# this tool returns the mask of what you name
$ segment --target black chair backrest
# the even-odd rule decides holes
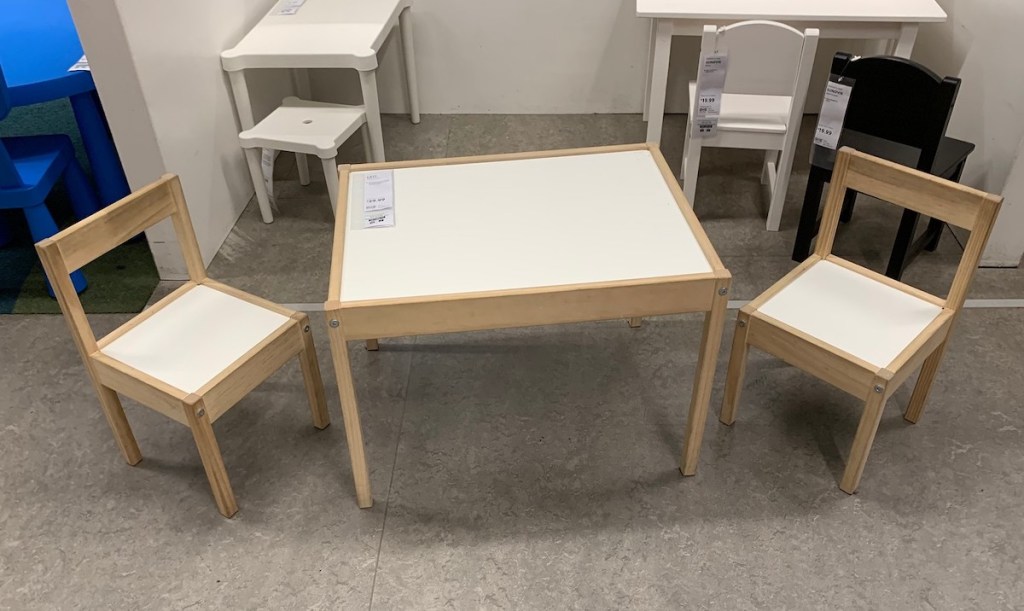
[[[840,52],[835,54],[832,65],[832,73],[855,80],[848,106],[843,128],[912,147],[921,151],[916,168],[926,172],[931,170],[938,147],[945,133],[960,86],[960,79],[951,77],[941,78],[926,67],[904,58],[883,56],[854,59],[851,54]]]

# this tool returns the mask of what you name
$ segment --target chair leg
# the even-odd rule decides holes
[[[643,317],[630,317],[627,321],[630,328],[641,328],[643,321]]]
[[[302,186],[308,186],[311,182],[307,157],[307,155],[300,153],[295,153],[295,156],[299,181]]]
[[[369,339],[365,341],[365,346],[367,351],[379,351],[379,343],[377,339]]]
[[[332,209],[332,211],[336,214],[339,197],[339,176],[337,158],[333,157],[331,158],[321,159],[322,165]]]
[[[326,403],[325,393],[317,356],[310,328],[308,315],[300,312],[293,316],[298,323],[297,328],[302,337],[303,343],[303,348],[299,355],[299,360],[312,416],[313,423],[316,428],[321,430],[330,425],[330,418]]]
[[[273,222],[273,214],[263,178],[260,149],[254,148],[246,148],[244,151],[255,191],[263,222],[268,224]]]
[[[850,452],[840,485],[840,489],[849,494],[855,493],[857,489],[880,422],[887,395],[887,381],[877,377],[872,384],[872,389],[866,401],[865,406]]]
[[[762,169],[761,180],[761,185],[766,185],[770,183],[771,171],[771,166],[774,165],[778,168],[778,151],[772,150],[766,150]]]
[[[37,243],[56,234],[59,230],[45,202],[38,205],[25,208],[23,210],[33,241]],[[70,275],[75,291],[80,293],[88,287],[84,274],[79,270],[73,270]],[[45,279],[46,285],[49,295],[54,296],[53,291],[48,279]]]
[[[197,446],[218,510],[224,517],[231,518],[238,510],[237,504],[228,477],[221,453],[210,422],[209,415],[201,398],[191,394],[182,405]]]
[[[700,137],[689,137],[689,146],[684,151],[683,171],[684,177],[683,188],[685,196],[692,209],[694,207],[696,186],[698,178],[702,146]]]
[[[678,176],[680,181],[685,184],[686,174],[686,161],[690,146],[691,136],[691,131],[693,126],[690,114],[687,117],[687,122],[684,129],[684,138],[682,150],[682,157],[679,174]]]
[[[810,255],[811,242],[816,234],[821,197],[826,180],[827,172],[812,167],[809,174],[792,256],[793,261],[802,262]]]
[[[375,160],[373,152],[368,124],[364,123],[360,128],[360,133],[365,159],[368,162],[374,162]]]
[[[99,210],[99,201],[95,191],[76,160],[71,159],[64,171],[63,178],[75,216],[79,219],[85,219]]]
[[[855,205],[856,204],[857,192],[852,190],[848,190],[845,195],[843,205],[840,216],[840,222],[847,223],[851,221]]]
[[[928,396],[944,354],[948,342],[948,338],[924,361],[910,400],[904,414],[904,419],[911,423],[917,423],[923,413]]]
[[[684,447],[679,471],[685,476],[690,476],[696,473],[703,435],[706,423],[707,414],[721,341],[728,300],[728,281],[719,281],[714,300],[710,311],[706,313],[701,342],[701,347],[686,428]]]
[[[732,425],[735,420],[744,380],[746,364],[749,352],[749,345],[747,341],[749,317],[746,313],[741,311],[738,316],[731,350],[725,387],[725,393],[719,420],[726,425]]]
[[[794,151],[790,150],[779,151],[778,161],[769,177],[775,179],[769,181],[771,192],[770,200],[766,223],[766,229],[770,231],[779,231],[789,184]],[[787,143],[788,148],[795,148],[795,143]]]
[[[98,396],[105,417],[114,435],[117,444],[126,462],[130,465],[134,466],[142,460],[142,456],[118,396],[113,390],[94,382],[94,386]]]

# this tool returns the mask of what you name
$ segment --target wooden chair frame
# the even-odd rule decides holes
[[[177,175],[166,176],[36,245],[40,257],[122,455],[129,465],[137,465],[142,457],[117,393],[123,394],[191,429],[218,508],[225,517],[233,517],[238,508],[211,424],[295,355],[299,357],[315,428],[322,429],[330,424],[319,367],[310,331],[308,316],[208,279]],[[102,353],[101,349],[200,284],[284,316],[289,320],[194,393],[187,393]],[[168,218],[172,221],[189,275],[189,282],[98,341],[68,275],[149,227]]]
[[[907,422],[916,423],[922,415],[927,397],[941,362],[953,324],[961,309],[1002,201],[1001,197],[989,194],[843,147],[837,158],[815,252],[786,276],[740,310],[732,346],[720,421],[729,426],[735,421],[749,347],[755,346],[865,401],[865,406],[840,485],[843,491],[851,494],[856,491],[887,399],[920,367],[921,371],[904,415]],[[877,367],[761,312],[761,306],[820,261],[827,261],[941,307],[941,313],[886,367]],[[847,190],[872,196],[970,231],[970,235],[947,297],[942,299],[862,267],[831,254]]]
[[[628,318],[631,327],[639,326],[642,317],[691,312],[706,313],[680,466],[683,476],[695,475],[726,312],[731,276],[720,260],[658,147],[652,144],[625,145],[441,159],[340,166],[340,182],[328,299],[325,310],[359,508],[369,508],[373,502],[347,342],[353,340],[367,340],[367,348],[376,350],[378,338]],[[706,273],[643,279],[362,301],[342,301],[341,288],[348,210],[349,176],[351,172],[544,158],[641,150],[649,150],[712,271]]]

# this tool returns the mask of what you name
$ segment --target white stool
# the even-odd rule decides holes
[[[239,134],[240,145],[244,150],[264,223],[274,222],[268,194],[263,180],[260,149],[282,150],[295,153],[300,183],[307,186],[310,182],[309,171],[305,155],[316,155],[321,161],[331,202],[332,210],[336,209],[338,198],[337,150],[357,129],[361,132],[368,161],[373,160],[364,109],[359,107],[302,100],[293,96],[283,99],[282,105],[255,126]]]

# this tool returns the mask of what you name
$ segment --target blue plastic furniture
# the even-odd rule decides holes
[[[84,54],[66,0],[0,0],[0,66],[6,74],[10,106],[17,107],[69,97],[102,203],[107,205],[128,195],[130,191],[97,96],[92,75],[89,71],[68,72],[69,68]]]
[[[75,215],[79,218],[85,218],[98,210],[99,206],[93,189],[76,159],[71,139],[64,134],[0,138],[0,209],[21,209],[25,215],[33,240],[38,242],[57,233],[58,228],[46,205],[46,198],[59,178],[63,178]],[[6,117],[11,108],[2,68],[0,68],[0,121]],[[76,290],[80,292],[86,288],[86,281],[80,270],[71,275]]]

